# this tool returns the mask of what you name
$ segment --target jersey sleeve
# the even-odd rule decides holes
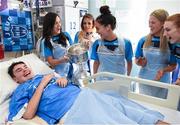
[[[125,39],[125,57],[128,62],[131,61],[132,61],[133,53],[132,45],[130,41],[131,40]]]
[[[48,56],[53,56],[53,54],[52,50],[48,47],[47,48],[44,44],[44,54],[45,58],[50,57]]]
[[[177,61],[175,55],[171,53],[170,56],[170,64],[177,64]]]
[[[10,102],[9,110],[8,121],[12,121],[22,118],[23,115],[26,109],[27,105],[29,101],[28,91],[27,91],[24,89],[17,89],[13,94],[13,95]]]
[[[145,41],[145,37],[144,37],[140,39],[138,43],[136,48],[135,55],[136,58],[143,57],[143,48],[142,50],[143,46],[143,45]]]

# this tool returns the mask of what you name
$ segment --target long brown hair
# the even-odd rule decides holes
[[[167,11],[163,9],[156,9],[158,10],[154,10],[150,15],[151,16],[153,16],[157,18],[160,22],[164,23],[168,16],[169,15]],[[167,39],[163,36],[163,32],[164,32],[162,27],[160,34],[160,47],[159,47],[161,51],[166,51],[168,48],[168,43]],[[152,45],[152,37],[154,37],[150,34],[149,34],[146,36],[146,40],[143,46],[143,48],[146,48]]]
[[[83,39],[84,35],[84,28],[83,24],[85,19],[87,18],[91,20],[92,20],[93,27],[91,28],[93,28],[93,32],[95,32],[95,27],[94,29],[95,25],[95,22],[94,17],[90,14],[88,13],[84,15],[81,22],[81,29],[82,29],[79,33],[78,38],[79,40]]]
[[[94,29],[95,24],[94,17],[90,14],[88,13],[84,15],[81,22],[81,29],[84,30],[84,26],[83,25],[85,18],[87,18],[91,20],[92,20],[93,27]]]
[[[53,33],[52,35],[54,24],[55,26],[56,17],[59,17],[60,18],[58,14],[52,12],[48,12],[45,16],[43,22],[43,34],[42,34],[43,36],[41,37],[45,39],[45,46],[49,47],[52,51],[53,48],[52,45],[50,41],[50,40],[53,35]],[[67,42],[68,38],[66,37],[62,31],[61,31],[59,35],[60,41],[59,39],[58,44],[60,44],[64,46],[67,46]]]

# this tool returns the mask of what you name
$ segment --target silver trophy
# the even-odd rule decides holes
[[[85,70],[85,65],[88,59],[88,50],[83,44],[79,43],[77,44],[75,44],[69,47],[67,51],[67,53],[71,63],[73,63],[76,65],[72,65],[76,67],[76,69],[73,74],[73,78],[72,79],[74,83],[79,85],[80,86],[84,86],[88,83],[87,80],[84,79],[88,76],[86,69]]]

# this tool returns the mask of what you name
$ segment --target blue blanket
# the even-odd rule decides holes
[[[154,124],[159,120],[163,120],[164,116],[158,112],[151,110],[148,109],[128,99],[121,96],[115,97],[105,94],[100,93],[91,89],[85,88],[80,92],[80,93],[77,98],[70,110],[68,111],[67,116],[65,119],[65,124],[134,124]]]

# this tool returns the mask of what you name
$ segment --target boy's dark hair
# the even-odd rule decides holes
[[[26,64],[22,61],[18,61],[20,62],[13,62],[8,68],[8,73],[13,79],[14,75],[13,70],[16,65],[21,64]]]

